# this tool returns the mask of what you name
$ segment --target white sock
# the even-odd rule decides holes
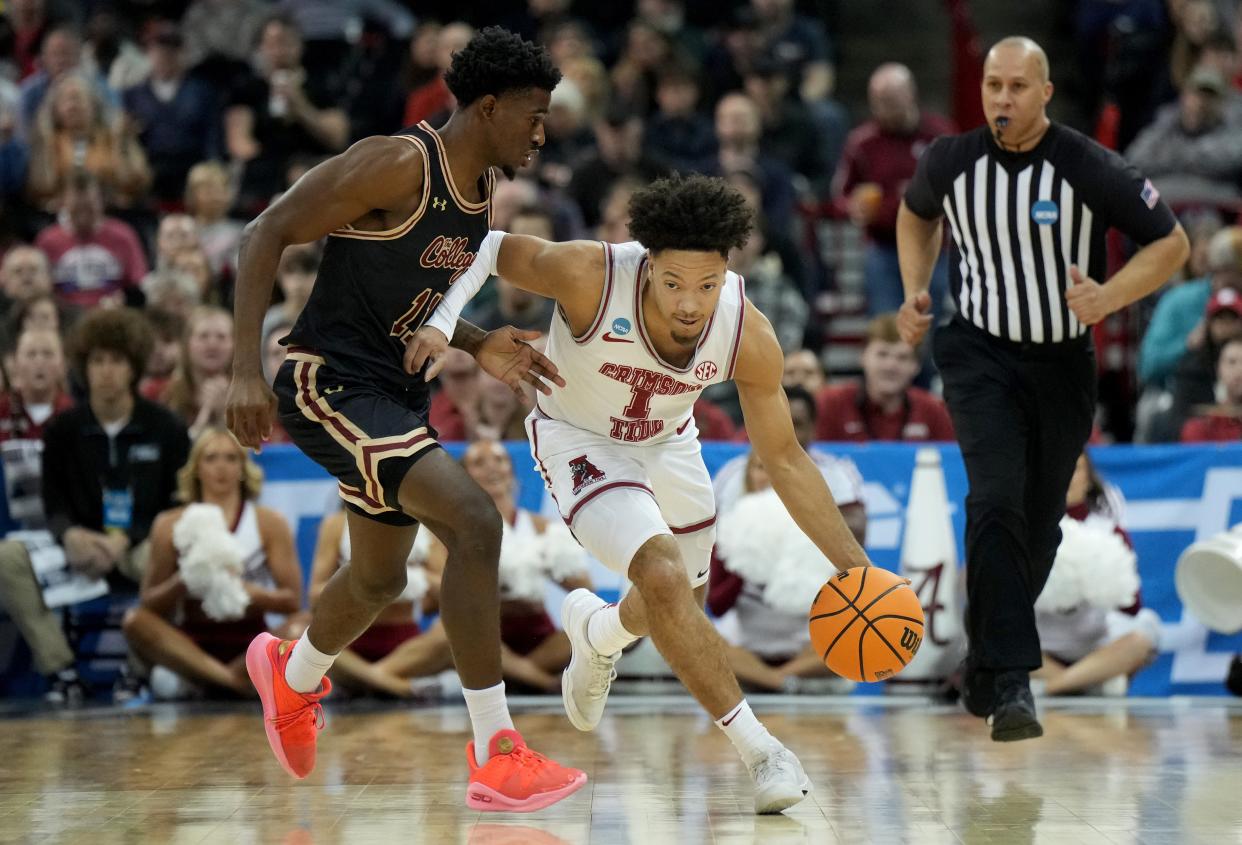
[[[310,641],[308,632],[305,632],[293,647],[293,652],[285,668],[285,680],[293,690],[302,693],[310,693],[318,690],[324,676],[331,667],[337,656],[323,653],[316,649]]]
[[[591,615],[588,620],[587,640],[596,651],[603,655],[614,655],[639,638],[627,630],[621,622],[619,605],[614,603],[605,606]]]
[[[775,739],[755,716],[747,701],[744,699],[715,722],[731,741],[744,761],[748,766],[767,755],[777,743]]]
[[[482,690],[462,689],[473,728],[475,760],[478,765],[484,765],[489,758],[489,740],[500,730],[514,730],[514,726],[508,710],[504,681],[494,686]]]

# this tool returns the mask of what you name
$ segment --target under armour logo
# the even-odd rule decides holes
[[[447,204],[445,199],[437,197],[433,197],[432,202],[432,207],[437,210],[446,210]]]

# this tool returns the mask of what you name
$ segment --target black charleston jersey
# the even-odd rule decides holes
[[[1054,123],[1031,151],[1016,153],[1000,149],[987,127],[933,141],[922,157],[904,198],[908,208],[923,219],[949,218],[954,247],[950,262],[950,291],[960,316],[994,336],[1021,342],[1061,342],[1087,333],[1068,307],[1064,294],[1072,283],[1069,270],[1072,264],[1102,284],[1107,276],[1105,234],[1113,226],[1142,246],[1169,234],[1176,223],[1172,212],[1160,199],[1156,188],[1120,156],[1073,130]]]
[[[445,148],[439,134],[424,122],[402,131],[396,137],[420,150],[423,162],[423,192],[413,213],[396,227],[383,231],[366,231],[347,226],[329,234],[312,295],[284,343],[310,349],[322,356],[329,367],[342,373],[375,380],[377,385],[400,390],[426,390],[423,379],[405,374],[402,364],[405,342],[432,313],[454,281],[469,267],[490,227],[490,199],[496,176],[489,170],[480,180],[481,203],[468,202],[458,191],[452,179]]]

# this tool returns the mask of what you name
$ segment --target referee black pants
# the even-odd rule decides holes
[[[1064,514],[1069,480],[1091,432],[1096,401],[1096,369],[1089,336],[1057,344],[1020,343],[999,339],[957,317],[935,332],[932,351],[944,384],[944,394],[957,434],[969,482],[966,510],[967,611],[966,626],[972,664],[985,670],[1037,669],[1043,662],[1033,606],[1048,577],[1061,536],[1059,522]]]

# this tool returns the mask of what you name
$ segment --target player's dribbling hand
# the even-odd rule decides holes
[[[407,342],[402,364],[406,372],[411,375],[418,374],[426,362],[428,366],[424,378],[426,382],[432,381],[439,373],[444,365],[449,344],[448,338],[438,329],[428,326],[422,326]]]
[[[917,347],[921,342],[932,322],[931,309],[931,296],[924,290],[912,297],[908,297],[899,308],[897,316],[897,327],[902,340],[913,347]]]
[[[276,396],[261,374],[245,376],[234,376],[229,386],[226,402],[225,415],[227,427],[243,446],[257,450],[261,449],[262,443],[271,436],[276,408]]]
[[[541,393],[551,395],[551,387],[548,382],[564,388],[565,382],[554,363],[527,342],[539,339],[543,335],[536,331],[521,331],[510,325],[487,333],[475,356],[481,368],[486,372],[509,386],[516,394],[521,395],[523,381],[528,383]]]
[[[1066,294],[1066,303],[1083,326],[1092,326],[1104,319],[1114,310],[1104,287],[1086,275],[1075,265],[1071,265],[1070,272],[1072,283]]]

